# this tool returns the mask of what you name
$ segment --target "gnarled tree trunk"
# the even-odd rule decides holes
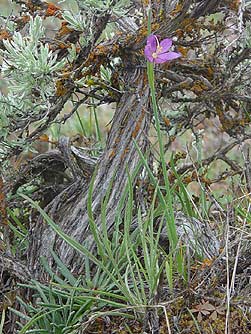
[[[151,110],[149,107],[149,88],[146,82],[146,75],[145,70],[129,68],[125,76],[126,87],[126,91],[122,96],[117,106],[112,125],[104,152],[97,163],[93,192],[92,196],[93,200],[93,212],[97,225],[100,226],[100,208],[110,182],[114,179],[113,185],[107,208],[107,228],[109,232],[113,227],[116,210],[127,181],[127,169],[131,174],[139,162],[139,157],[134,140],[144,154],[149,144],[148,133],[151,121]],[[65,232],[76,240],[81,243],[89,237],[90,233],[87,210],[88,189],[90,182],[90,178],[86,180],[84,176],[77,176],[76,181],[53,200],[49,205],[47,209],[48,213],[62,229]],[[35,274],[40,275],[42,270],[39,264],[39,257],[44,256],[52,262],[50,251],[53,248],[58,254],[64,263],[73,269],[78,262],[78,258],[74,250],[65,242],[47,225],[38,220],[33,227],[31,233],[31,246],[29,250],[29,267]]]

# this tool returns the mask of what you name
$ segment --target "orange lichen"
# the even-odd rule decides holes
[[[74,31],[72,28],[69,28],[68,23],[67,21],[62,21],[61,24],[61,26],[58,32],[57,31],[57,36],[60,37],[67,35]]]
[[[123,160],[128,152],[130,151],[128,147],[126,148],[125,148],[121,156],[121,160]]]
[[[92,75],[96,75],[99,71],[101,65],[106,65],[109,60],[111,56],[117,56],[120,49],[118,44],[117,43],[113,43],[113,45],[107,45],[109,46],[103,45],[98,45],[93,51],[89,53],[87,60],[85,60],[85,67],[89,67],[90,68],[86,71],[85,72],[85,76]]]
[[[200,29],[203,28],[202,24],[199,22],[194,18],[185,18],[180,24],[178,29],[176,30],[175,34],[178,38],[182,38],[186,35],[191,36],[195,34],[196,32],[196,35],[200,35]]]
[[[106,47],[102,45],[99,45],[91,52],[90,53],[87,60],[86,59],[85,65],[87,66],[95,64],[95,66],[101,66],[102,62],[101,63],[101,59],[106,58],[109,51]]]
[[[182,4],[178,3],[175,7],[170,13],[171,16],[174,16],[180,13],[182,9]]]
[[[187,52],[188,54],[189,49],[181,46],[178,46],[177,49],[181,54],[183,57],[187,57]]]
[[[167,127],[169,127],[171,123],[169,118],[168,118],[164,116],[163,115],[162,119]]]
[[[148,31],[147,26],[144,26],[140,28],[138,34],[137,34],[135,42],[138,43],[142,42],[142,40],[146,38],[148,35]],[[127,37],[128,43],[130,42],[131,38],[131,37],[129,34]]]
[[[48,135],[47,134],[43,134],[39,136],[38,139],[39,142],[53,144],[53,145],[57,145],[58,143],[58,141],[54,141],[50,140]]]
[[[210,179],[209,179],[204,176],[202,176],[201,178],[200,176],[200,181],[206,185],[204,186],[208,186],[212,184],[210,183],[212,183]]]
[[[240,0],[232,0],[231,2],[230,0],[229,7],[230,9],[235,11],[237,12],[239,8],[240,4]]]
[[[182,181],[183,184],[187,184],[187,185],[192,182],[193,182],[193,180],[191,176],[187,176],[183,178]]]
[[[211,267],[214,261],[214,259],[210,259],[206,258],[208,259],[204,259],[202,263],[201,262],[197,262],[197,263],[191,266],[192,269],[197,271],[198,270],[204,270]]]
[[[60,11],[61,10],[60,7],[59,7],[52,3],[47,3],[47,7],[45,16],[47,17],[52,16],[62,17]]]
[[[49,45],[49,49],[53,51],[61,49],[60,50],[66,49],[71,47],[71,45],[70,44],[59,41],[58,43],[52,44]]]
[[[103,45],[98,45],[95,49],[97,55],[103,55],[108,51],[106,47]]]
[[[132,133],[132,137],[135,138],[136,138],[137,135],[141,128],[141,125],[144,118],[145,112],[146,111],[142,110],[142,114],[140,116],[139,120],[138,120]]]
[[[214,75],[214,71],[212,67],[208,66],[207,68],[206,75],[209,80],[212,79],[213,79]]]
[[[181,38],[184,36],[185,32],[185,31],[181,29],[177,29],[175,33],[176,37]]]
[[[56,96],[63,96],[67,93],[68,89],[65,86],[65,80],[61,79],[60,79],[58,80],[57,80],[55,85],[56,87]]]
[[[133,132],[132,135],[133,138],[137,138],[136,137],[140,129],[140,123],[137,123]]]
[[[40,140],[38,141],[45,142],[49,142],[49,136],[46,134],[41,134],[38,139]]]
[[[2,29],[0,31],[0,41],[7,39],[11,39],[12,36],[11,36],[10,32],[6,31],[8,30]]]
[[[188,33],[194,32],[193,31],[196,27],[196,20],[193,18],[188,18],[184,19],[181,23],[181,27]]]
[[[143,5],[146,7],[150,6],[149,5],[149,0],[142,0]]]
[[[136,37],[135,43],[140,44],[144,38],[145,39],[148,35],[147,23],[140,28]],[[153,22],[151,25],[151,31],[153,32],[157,31],[160,27],[160,23],[156,22]],[[132,39],[132,35],[128,34],[127,37],[128,43],[130,43],[131,45]]]
[[[190,88],[191,90],[192,91],[197,94],[198,94],[206,90],[208,90],[208,86],[206,86],[203,82],[199,81],[196,81],[194,85]]]
[[[115,155],[115,150],[111,150],[109,154],[109,158],[112,159]]]
[[[153,22],[151,25],[152,32],[153,31],[155,31],[159,29],[160,27],[160,23],[158,22]]]

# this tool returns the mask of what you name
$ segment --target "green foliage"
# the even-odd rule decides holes
[[[37,332],[38,333],[76,333],[79,328],[91,313],[90,312],[96,312],[105,306],[119,309],[126,306],[122,297],[118,294],[114,294],[104,290],[86,288],[83,286],[84,282],[81,278],[76,279],[61,262],[60,267],[60,273],[66,280],[65,282],[60,278],[56,274],[52,273],[52,282],[48,285],[33,281],[28,285],[24,285],[20,284],[20,286],[29,288],[35,290],[34,298],[36,298],[37,302],[35,307],[19,299],[20,302],[24,307],[29,315],[28,317],[14,310],[11,310],[28,321],[24,327],[20,330],[20,334]],[[55,283],[58,279],[61,283]],[[71,284],[67,283],[68,280]]]
[[[15,255],[16,253],[23,254],[26,250],[28,245],[28,241],[27,237],[28,235],[28,231],[25,225],[19,218],[19,210],[13,210],[7,209],[7,211],[9,218],[8,225],[13,234],[12,250],[12,254]]]
[[[20,32],[15,32],[11,41],[7,40],[4,40],[4,45],[6,49],[3,54],[4,59],[2,67],[2,74],[4,78],[8,78],[10,95],[10,99],[18,97],[22,99],[24,104],[19,107],[30,107],[37,103],[36,113],[37,113],[44,109],[48,108],[49,97],[53,95],[54,91],[54,86],[52,81],[51,83],[51,75],[62,68],[64,64],[64,61],[57,61],[57,57],[49,50],[48,44],[43,45],[40,40],[44,35],[44,29],[42,20],[38,15],[34,19],[31,18],[29,29],[29,37],[23,37]],[[33,89],[37,89],[37,101],[30,101]]]
[[[25,326],[21,329],[20,333],[33,333],[33,330],[49,333],[73,333],[82,323],[88,322],[89,316],[93,319],[99,316],[107,314],[125,316],[121,310],[127,310],[127,316],[131,316],[130,310],[135,310],[139,317],[146,308],[156,304],[155,298],[160,282],[160,277],[166,269],[168,288],[173,289],[173,280],[179,266],[172,254],[167,255],[159,245],[159,240],[165,216],[166,204],[162,208],[156,207],[155,203],[160,190],[157,184],[152,204],[146,214],[142,214],[139,208],[137,216],[137,226],[132,227],[134,211],[133,181],[144,161],[142,161],[137,168],[132,176],[128,174],[128,182],[116,214],[115,225],[111,235],[108,231],[107,226],[106,210],[112,188],[112,182],[108,187],[106,195],[102,201],[101,212],[101,228],[97,227],[92,211],[92,195],[93,181],[90,187],[88,203],[88,211],[91,233],[91,237],[95,240],[97,251],[96,256],[88,249],[88,242],[82,245],[64,233],[39,206],[25,195],[20,195],[30,202],[40,213],[53,230],[82,256],[84,263],[83,275],[78,277],[74,276],[58,257],[55,252],[51,251],[56,265],[57,273],[51,269],[45,259],[42,259],[42,263],[51,278],[51,283],[46,285],[33,281],[29,287],[35,290],[34,297],[38,300],[36,307],[22,302],[29,317]],[[155,226],[156,216],[165,213],[157,230]]]
[[[0,138],[2,143],[0,153],[0,160],[8,149],[20,145],[24,145],[24,138],[21,137],[15,140],[8,140],[8,136],[14,131],[18,129],[24,129],[30,122],[35,121],[41,118],[41,114],[45,114],[50,106],[50,99],[54,94],[55,90],[54,83],[52,79],[53,74],[60,70],[64,66],[65,60],[57,61],[57,56],[53,55],[49,48],[49,44],[44,44],[40,41],[44,34],[44,28],[41,17],[30,18],[29,32],[29,36],[22,36],[20,32],[15,32],[11,41],[7,40],[3,41],[5,48],[3,53],[2,76],[8,81],[8,95],[0,94]]]
[[[120,15],[124,14],[126,10],[130,4],[130,0],[77,0],[80,9],[82,9],[87,10],[92,9],[97,11],[106,12],[109,10],[114,13]]]
[[[69,23],[69,27],[76,30],[77,31],[85,31],[87,27],[88,22],[87,18],[79,13],[75,14],[73,14],[73,12],[67,10],[62,13],[63,18]]]

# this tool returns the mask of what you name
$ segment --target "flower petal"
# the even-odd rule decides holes
[[[160,46],[162,49],[160,53],[164,53],[168,51],[172,45],[172,40],[168,38],[165,39],[160,42]]]
[[[154,60],[152,56],[152,54],[156,52],[157,46],[157,37],[154,35],[149,35],[147,39],[147,43],[144,50],[145,57],[146,57],[148,61],[153,62],[154,62]]]
[[[152,62],[154,62],[154,58],[152,57],[152,53],[148,54],[147,55],[145,51],[145,53],[146,59],[150,62],[154,63]]]
[[[155,63],[164,63],[164,62],[179,58],[181,55],[181,54],[174,52],[168,52],[166,53],[158,54],[158,56],[155,60]]]
[[[145,56],[147,56],[152,55],[155,51],[150,48],[150,47],[146,45],[144,51]]]
[[[156,52],[157,46],[157,37],[154,35],[149,35],[147,38],[147,43],[146,47],[147,47],[151,50],[153,51],[151,52]]]
[[[179,58],[180,56],[181,58],[181,54],[178,52],[173,52],[171,51],[167,53],[167,57],[169,61],[175,59]]]

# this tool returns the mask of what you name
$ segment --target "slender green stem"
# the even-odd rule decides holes
[[[154,67],[154,63],[147,62],[147,72],[150,90],[154,118],[156,129],[159,147],[161,163],[164,179],[168,212],[165,212],[166,219],[167,223],[167,228],[169,232],[169,240],[172,250],[175,251],[177,260],[178,270],[184,276],[184,270],[183,257],[181,253],[176,251],[178,243],[178,238],[176,230],[172,199],[172,194],[168,177],[166,165],[165,155],[163,142],[161,130],[160,125],[158,104],[157,103],[155,86]],[[148,34],[151,35],[151,9],[149,9],[148,14]]]
[[[84,126],[83,122],[80,116],[78,111],[76,111],[76,114],[80,124],[83,134],[85,137],[87,136]]]
[[[99,125],[99,123],[96,110],[96,106],[94,104],[95,100],[94,102],[94,98],[91,98],[91,101],[93,105],[93,111],[95,120],[96,136],[97,139],[100,144],[102,139],[100,128]]]
[[[147,72],[150,89],[151,94],[151,98],[154,116],[154,118],[157,134],[160,153],[162,169],[164,178],[166,193],[167,191],[167,198],[169,213],[171,220],[174,220],[174,216],[172,203],[172,199],[169,181],[167,173],[165,157],[164,147],[161,133],[159,115],[157,102],[156,97],[155,83],[154,70],[154,64],[150,62],[147,62]],[[171,231],[172,240],[169,242],[173,243],[172,247],[176,247],[178,240],[177,234],[175,229],[171,229],[172,233]],[[149,22],[151,18],[151,12],[149,9],[148,18],[148,33],[150,33],[151,26]]]

